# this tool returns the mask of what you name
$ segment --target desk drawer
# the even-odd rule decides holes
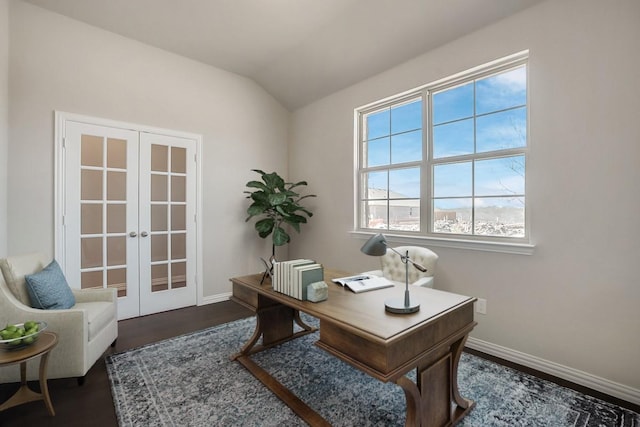
[[[236,282],[232,282],[233,286],[232,288],[233,300],[250,309],[255,312],[257,309],[261,309],[278,305],[280,305],[280,303],[262,295],[248,286]]]

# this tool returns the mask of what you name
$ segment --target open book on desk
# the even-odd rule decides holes
[[[358,275],[352,276],[332,279],[333,282],[345,287],[356,293],[374,290],[383,288],[392,287],[393,283],[387,279],[382,277],[370,275]]]

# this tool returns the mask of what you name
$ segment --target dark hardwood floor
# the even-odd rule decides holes
[[[21,405],[0,413],[0,427],[48,426],[83,427],[88,426],[103,427],[117,427],[117,422],[104,360],[100,358],[88,373],[83,386],[79,386],[74,378],[49,380],[49,390],[56,415],[50,418],[42,401]],[[147,344],[253,315],[250,311],[230,301],[197,307],[192,307],[126,320],[119,322],[119,335],[116,346],[106,352],[120,352]],[[476,351],[466,350],[481,357],[512,367],[562,385],[636,411],[640,413],[640,406],[623,401],[566,381]],[[18,384],[0,384],[0,403],[10,397],[18,387]],[[37,382],[29,382],[34,391],[39,389]],[[17,366],[2,369],[18,369]]]
[[[56,413],[54,417],[49,416],[42,401],[28,403],[0,412],[0,427],[46,426],[83,427],[88,426],[103,427],[113,427],[118,425],[112,399],[109,381],[104,360],[102,357],[88,372],[83,386],[79,386],[75,378],[48,380],[48,386],[54,409]],[[126,320],[119,322],[119,334],[115,348],[106,351],[117,353],[147,344],[253,315],[252,312],[230,301],[196,307],[192,307]],[[0,402],[6,401],[18,388],[17,384],[0,384]],[[35,390],[39,390],[38,381],[28,383]],[[17,365],[1,369],[19,369]]]

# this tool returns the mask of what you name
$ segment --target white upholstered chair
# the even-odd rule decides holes
[[[415,246],[400,246],[393,249],[404,255],[408,249],[410,259],[426,268],[427,272],[421,272],[409,263],[408,274],[409,272],[409,284],[414,286],[433,287],[438,257],[436,253],[427,248]],[[384,277],[392,281],[405,284],[405,265],[402,261],[400,255],[388,248],[385,255],[380,257],[381,269],[372,271],[363,273],[373,275]]]
[[[49,310],[31,308],[29,296],[26,290],[25,275],[37,273],[52,261],[42,254],[28,254],[0,260],[1,273],[0,278],[0,329],[8,323],[22,323],[28,320],[47,322],[47,330],[54,332],[58,335],[58,344],[50,353],[47,374],[48,378],[78,377],[78,383],[82,384],[86,373],[110,345],[114,345],[118,334],[117,315],[117,298],[115,289],[94,289],[80,290],[72,289],[76,302],[71,309]],[[20,380],[19,369],[0,369],[0,383],[15,382]],[[39,365],[39,357],[28,362],[27,375],[28,380],[38,379]]]

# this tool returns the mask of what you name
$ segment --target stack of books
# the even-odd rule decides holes
[[[307,300],[307,285],[324,280],[323,266],[315,261],[307,259],[296,259],[287,261],[274,262],[272,285],[274,290],[300,300]]]

